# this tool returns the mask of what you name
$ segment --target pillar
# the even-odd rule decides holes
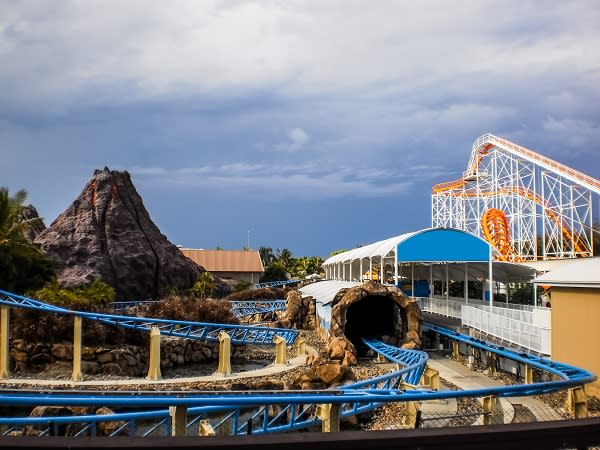
[[[72,381],[82,381],[81,362],[82,338],[82,316],[74,316],[73,344],[72,377]]]
[[[465,270],[464,289],[464,294],[465,304],[468,304],[468,263],[465,263]]]
[[[217,435],[209,420],[204,419],[204,420],[199,421],[198,430],[198,435],[201,436],[213,436]]]
[[[176,437],[180,437],[185,436],[186,432],[187,418],[187,406],[179,406],[173,406],[169,408],[169,412],[171,419],[171,436]]]
[[[9,367],[9,325],[10,311],[8,305],[0,305],[0,379],[4,379],[9,378],[10,374]]]
[[[306,341],[304,338],[300,337],[297,342],[298,350],[298,354],[299,356],[303,356],[306,355]],[[319,322],[317,319],[317,323]]]
[[[340,432],[340,404],[322,404],[317,406],[316,416],[321,419],[322,423],[322,432]]]
[[[504,416],[500,401],[499,401],[497,396],[488,396],[482,398],[483,414],[483,424],[486,425],[496,424],[500,424],[504,423]]]
[[[582,385],[577,387],[568,389],[567,396],[567,409],[573,413],[575,419],[585,418],[588,417],[587,400],[584,388]]]
[[[452,341],[452,357],[456,359],[458,359],[459,355],[459,342],[455,341]]]
[[[225,331],[221,331],[218,336],[219,342],[219,361],[218,366],[217,373],[223,376],[227,376],[232,373],[231,364],[231,337]]]
[[[433,390],[440,390],[440,378],[439,371],[429,367],[426,367],[423,373],[422,378],[422,384],[429,387]]]
[[[487,351],[487,366],[490,372],[490,374],[494,375],[496,374],[497,366],[497,357],[495,353]]]
[[[383,363],[387,362],[387,358],[383,355],[379,353],[378,353],[376,358],[376,362],[379,363]]]
[[[418,406],[417,402],[413,401],[407,401],[406,404],[406,412],[404,418],[404,425],[405,425],[411,428],[415,428],[415,426],[417,419],[418,410]]]
[[[276,344],[276,355],[275,364],[282,365],[287,364],[287,341],[283,337],[279,336],[275,336],[274,341]]]
[[[525,384],[532,384],[533,382],[533,368],[529,365],[525,365]]]
[[[150,333],[150,346],[149,365],[148,374],[146,378],[150,380],[157,380],[161,378],[160,363],[160,329],[156,326],[152,326]]]

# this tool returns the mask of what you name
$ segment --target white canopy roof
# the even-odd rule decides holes
[[[575,259],[565,263],[557,268],[546,273],[538,277],[534,280],[534,284],[543,285],[567,287],[577,287],[600,288],[600,258],[585,258]]]
[[[310,296],[316,299],[319,303],[326,304],[330,303],[338,292],[342,289],[356,286],[362,283],[356,282],[333,280],[326,280],[312,283],[299,289],[303,297],[304,296]]]
[[[400,235],[347,251],[340,253],[329,258],[325,261],[323,265],[327,265],[341,262],[345,262],[377,256],[387,256],[390,252],[396,248],[398,244],[419,232],[411,232]]]

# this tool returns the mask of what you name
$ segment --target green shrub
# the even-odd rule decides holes
[[[239,324],[239,320],[232,313],[231,308],[228,302],[224,301],[209,299],[202,299],[193,297],[171,296],[157,302],[136,308],[136,316],[186,321],[210,323],[224,323]]]
[[[197,297],[203,298],[207,298],[211,297],[216,287],[215,282],[212,275],[208,272],[203,272],[199,277],[195,284],[191,287],[191,293]]]
[[[233,288],[233,292],[238,292],[248,290],[252,284],[251,282],[244,280],[239,280],[234,284]]]
[[[98,278],[91,283],[78,285],[70,287],[64,287],[56,280],[50,283],[43,288],[34,292],[31,296],[40,300],[57,305],[72,307],[109,305],[114,299],[115,293],[113,288]]]

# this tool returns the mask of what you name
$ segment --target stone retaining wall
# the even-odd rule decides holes
[[[148,346],[121,345],[119,346],[82,347],[82,357],[81,366],[83,374],[94,375],[101,374],[121,376],[138,377],[146,376],[148,369]],[[22,371],[33,368],[43,368],[52,362],[61,361],[72,361],[72,344],[66,343],[45,344],[41,343],[29,343],[21,339],[15,339],[11,342],[10,353],[13,370],[16,374]],[[161,368],[170,368],[184,365],[190,363],[204,363],[218,361],[218,354],[219,344],[164,337],[161,340]]]

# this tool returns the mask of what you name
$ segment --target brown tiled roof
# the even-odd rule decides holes
[[[210,272],[265,272],[258,251],[234,250],[207,250],[180,248],[183,254]]]

